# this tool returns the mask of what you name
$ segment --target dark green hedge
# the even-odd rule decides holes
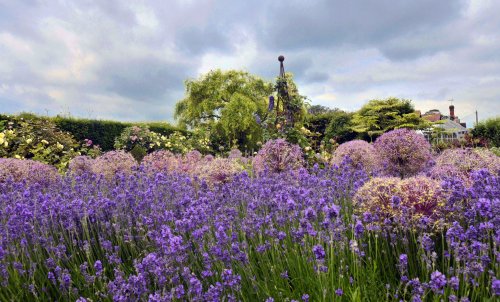
[[[152,123],[127,123],[115,121],[82,119],[62,117],[56,117],[52,119],[61,130],[69,132],[77,139],[81,141],[85,139],[90,139],[95,144],[99,145],[103,151],[113,150],[115,138],[119,136],[124,129],[135,124],[140,125],[147,125],[153,131],[167,136],[175,131],[187,132],[167,123],[154,122]]]

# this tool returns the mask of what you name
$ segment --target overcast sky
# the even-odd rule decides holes
[[[474,111],[478,110],[480,119],[500,115],[500,1],[401,0],[351,1],[336,0],[310,1],[237,1],[233,0],[209,1],[180,0],[134,1],[104,0],[74,1],[0,0],[0,112],[11,113],[26,111],[50,115],[65,114],[80,117],[134,121],[155,120],[173,120],[174,104],[184,96],[184,79],[197,77],[212,69],[242,69],[271,80],[279,73],[278,55],[285,55],[285,69],[295,74],[300,92],[308,97],[312,103],[354,111],[370,99],[392,97],[412,99],[415,107],[423,112],[436,108],[448,114],[449,99],[454,99],[455,113],[471,127],[474,120]]]

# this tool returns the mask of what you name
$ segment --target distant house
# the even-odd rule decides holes
[[[461,123],[459,118],[455,115],[454,110],[454,105],[449,106],[450,111],[449,116],[443,115],[439,110],[435,109],[429,111],[420,116],[429,121],[434,123],[433,128],[422,132],[429,142],[431,139],[441,141],[452,141],[456,140],[463,139],[468,132],[466,127],[466,123]]]

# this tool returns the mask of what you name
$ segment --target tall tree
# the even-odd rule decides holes
[[[352,129],[362,136],[368,136],[371,140],[390,130],[401,128],[420,129],[430,128],[430,123],[422,118],[416,113],[412,104],[411,100],[401,99],[391,97],[383,100],[371,100],[355,113],[352,120],[353,125]]]
[[[261,129],[255,116],[263,116],[267,108],[267,98],[273,91],[273,84],[246,72],[233,70],[227,71],[213,70],[197,79],[190,79],[185,82],[186,88],[186,96],[176,104],[175,117],[181,126],[204,128],[211,131],[213,136],[217,138],[217,143],[227,146],[232,146],[234,141],[241,147],[251,148],[260,139]]]

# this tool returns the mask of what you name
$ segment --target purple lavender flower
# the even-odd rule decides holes
[[[491,285],[492,291],[492,293],[496,296],[500,296],[500,280],[495,278],[492,281],[492,287]]]
[[[459,287],[459,282],[460,284],[459,278],[458,278],[455,276],[451,277],[448,281],[448,283],[453,290],[458,291]]]
[[[312,250],[315,256],[316,260],[323,260],[325,258],[326,254],[324,249],[322,245],[317,245],[313,246]]]
[[[96,273],[96,276],[100,276],[102,273],[103,269],[102,262],[99,260],[97,260],[94,264],[94,269]]]
[[[431,279],[429,283],[429,286],[434,293],[438,294],[442,294],[444,286],[447,284],[446,278],[442,273],[438,271],[434,271],[431,275]]]

